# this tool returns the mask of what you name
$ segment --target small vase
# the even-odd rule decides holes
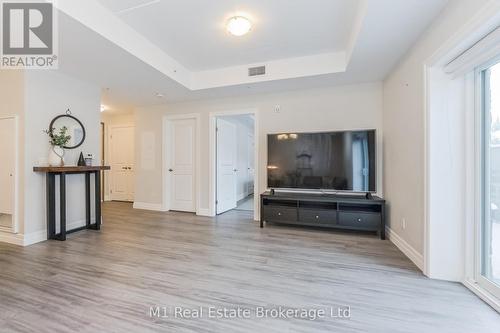
[[[55,167],[60,167],[64,166],[64,154],[65,152],[63,148],[58,146],[52,146],[50,150],[49,151],[48,161],[50,166]]]

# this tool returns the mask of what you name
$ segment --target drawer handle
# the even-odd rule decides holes
[[[362,222],[362,219],[360,218],[357,219],[358,222]]]
[[[317,215],[314,217],[317,219],[319,219],[319,216]]]
[[[283,214],[280,212],[278,212],[278,216],[281,216]]]

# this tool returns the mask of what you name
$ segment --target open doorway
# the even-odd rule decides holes
[[[238,114],[236,115],[224,115],[215,117],[216,127],[216,152],[215,156],[216,176],[215,188],[216,204],[216,214],[221,214],[234,209],[248,211],[254,211],[255,167],[255,119],[253,114]]]

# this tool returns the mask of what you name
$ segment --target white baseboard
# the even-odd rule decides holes
[[[462,283],[475,294],[485,302],[498,312],[500,313],[500,300],[479,286],[478,284],[473,281],[466,280]]]
[[[163,204],[157,204],[141,202],[134,202],[133,204],[133,208],[135,209],[148,210],[153,211],[166,212],[167,210],[163,208]],[[210,214],[210,209],[200,209],[197,211],[197,215],[202,216],[212,217],[211,212]]]
[[[15,245],[22,246],[27,246],[47,240],[47,232],[45,230],[26,234],[22,234],[16,233],[18,234],[3,232],[0,233],[0,242],[3,242]]]
[[[163,205],[161,204],[157,204],[141,202],[134,202],[133,204],[133,208],[136,209],[147,210],[164,212]]]
[[[3,242],[15,245],[22,246],[27,246],[47,240],[47,233],[44,229],[43,231],[39,231],[26,234],[1,232],[0,235],[0,242]]]
[[[26,234],[17,234],[4,232],[0,232],[0,242],[3,242],[16,245],[23,246],[27,246],[41,242],[46,241],[47,239],[47,230],[41,230],[33,232]],[[66,229],[69,230],[84,226],[85,226],[86,222],[85,220],[80,220],[67,223]],[[91,223],[95,223],[95,218],[91,220]]]
[[[423,255],[421,254],[409,244],[401,237],[391,229],[388,227],[386,227],[386,235],[389,240],[402,252],[422,271],[423,271],[424,264]]]
[[[22,234],[16,234],[8,232],[0,232],[0,242],[8,243],[11,244],[15,245],[24,246],[24,235]]]
[[[202,209],[200,208],[197,213],[198,216],[213,217],[213,216],[210,211],[210,209]]]
[[[23,246],[27,246],[41,242],[48,240],[47,239],[47,231],[45,230],[40,230],[42,231],[33,232],[28,234],[24,234],[24,239]]]

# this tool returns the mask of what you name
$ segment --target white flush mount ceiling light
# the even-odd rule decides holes
[[[228,32],[235,36],[242,36],[246,34],[250,31],[252,27],[252,22],[251,24],[250,20],[245,17],[241,16],[235,16],[231,18],[230,18],[227,23],[227,28]]]

